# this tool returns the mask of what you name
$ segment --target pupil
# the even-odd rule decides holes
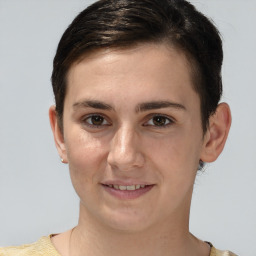
[[[92,116],[92,123],[95,125],[101,125],[103,122],[103,117],[99,116]]]
[[[166,120],[166,118],[165,117],[157,116],[153,118],[153,123],[157,126],[161,126],[165,124]]]

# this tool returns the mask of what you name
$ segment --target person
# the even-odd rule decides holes
[[[162,256],[169,255],[209,256],[220,255],[236,255],[231,252],[218,250],[209,242],[202,241],[191,234],[189,230],[189,216],[193,186],[197,172],[208,162],[214,162],[221,153],[225,144],[231,123],[230,107],[225,103],[219,103],[222,92],[221,68],[223,59],[222,44],[218,30],[203,14],[197,11],[193,5],[184,0],[100,0],[91,5],[78,15],[64,33],[59,43],[53,64],[52,83],[56,104],[49,109],[49,116],[56,146],[62,162],[69,165],[71,180],[80,200],[80,211],[78,225],[69,231],[44,237],[33,244],[0,249],[0,256],[19,255],[83,256],[134,255]]]

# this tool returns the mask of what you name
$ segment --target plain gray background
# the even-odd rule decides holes
[[[48,107],[54,103],[50,80],[52,61],[60,37],[73,18],[85,7],[94,1],[76,0],[0,0],[0,194],[0,246],[15,245],[33,242],[41,236],[64,231],[74,226],[78,217],[78,201],[69,179],[68,167],[60,163],[53,141],[48,120]],[[231,250],[242,256],[256,256],[256,239],[256,170],[255,166],[256,150],[256,85],[255,81],[256,67],[256,0],[193,0],[192,2],[204,13],[212,18],[222,33],[225,56],[223,70],[224,95],[222,99],[230,104],[233,118],[232,126],[225,150],[215,164],[209,165],[204,173],[200,173],[196,179],[191,212],[191,232],[202,239],[210,241],[218,248]]]

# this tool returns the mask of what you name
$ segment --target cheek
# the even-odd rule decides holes
[[[170,164],[176,164],[180,165],[182,162],[182,165],[187,164],[185,163],[191,164],[191,160],[193,162],[198,158],[200,150],[200,145],[197,141],[193,140],[193,136],[185,136],[182,134],[177,134],[173,136],[172,135],[162,140],[155,143],[156,146],[154,151],[158,154],[163,156],[163,161],[168,162],[170,162]]]
[[[94,183],[98,181],[97,177],[101,171],[99,170],[104,170],[106,151],[101,140],[98,139],[83,131],[81,132],[74,132],[69,134],[69,137],[65,138],[65,142],[67,153],[67,157],[68,159],[71,178],[74,186],[77,184],[88,183]]]
[[[179,180],[186,179],[190,176],[193,177],[196,172],[198,166],[200,154],[201,145],[200,136],[195,133],[191,133],[185,130],[180,129],[160,139],[156,139],[150,143],[154,146],[154,150],[150,152],[152,161],[161,171],[164,180]]]

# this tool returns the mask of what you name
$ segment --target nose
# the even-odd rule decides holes
[[[133,170],[131,169],[142,167],[144,163],[144,158],[143,154],[141,150],[141,141],[137,133],[131,128],[127,128],[123,127],[118,129],[112,138],[109,152],[107,161],[112,167],[122,171]]]

